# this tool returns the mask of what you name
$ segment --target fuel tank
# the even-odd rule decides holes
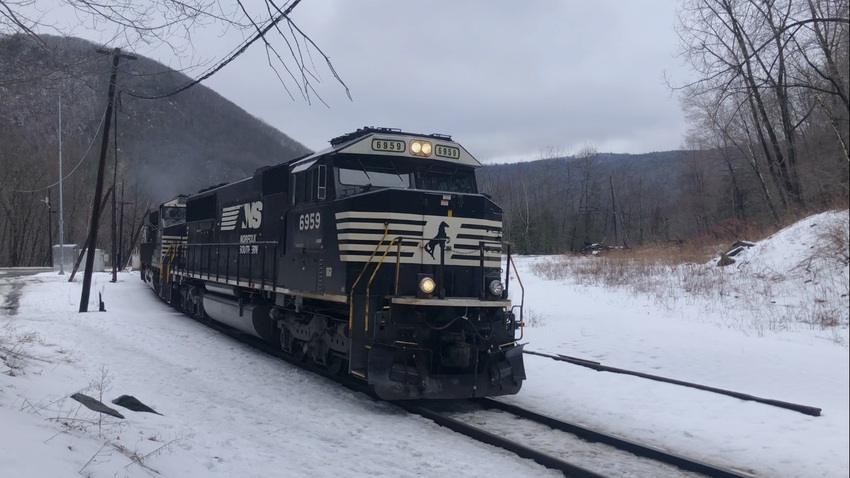
[[[277,334],[273,323],[269,317],[270,305],[258,305],[208,293],[203,296],[204,313],[214,320],[250,335],[272,342],[277,341]]]

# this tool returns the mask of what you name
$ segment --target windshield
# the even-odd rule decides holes
[[[444,164],[438,161],[406,158],[397,158],[381,156],[337,156],[334,161],[335,176],[337,183],[337,197],[345,197],[365,191],[371,188],[399,188],[464,193],[477,193],[477,189],[474,170],[468,167]]]
[[[176,224],[180,224],[185,222],[186,216],[186,207],[165,207],[163,213],[163,227],[168,227]]]
[[[467,168],[441,167],[434,166],[422,171],[417,171],[415,174],[416,187],[419,189],[465,193],[477,193],[474,171]]]
[[[362,186],[369,185],[377,187],[408,188],[410,185],[410,178],[408,174],[403,175],[394,173],[389,173],[377,171],[357,170],[353,169],[339,168],[339,182],[343,185],[349,185]]]

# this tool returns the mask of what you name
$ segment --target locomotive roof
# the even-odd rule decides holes
[[[183,194],[179,194],[179,195],[163,203],[162,206],[169,207],[185,207],[187,199],[190,196]]]
[[[366,154],[380,156],[406,157],[424,161],[439,161],[476,168],[482,165],[467,150],[448,135],[440,134],[423,134],[404,132],[398,129],[365,127],[335,138],[330,141],[331,146],[313,154],[293,161],[289,164],[294,167],[293,172],[305,169],[311,165],[319,158],[333,153],[340,154]],[[422,156],[411,153],[410,148],[411,142],[417,140],[432,143],[433,154]],[[390,150],[381,147],[382,142],[386,144],[392,143],[399,145],[402,149]]]

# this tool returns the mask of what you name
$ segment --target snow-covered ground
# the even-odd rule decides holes
[[[101,292],[108,311],[77,314],[80,286],[50,272],[14,279],[25,283],[17,313],[0,317],[0,477],[282,476],[560,476],[534,463],[460,436],[251,349],[169,309],[132,273],[122,273],[114,284],[108,274],[95,274],[90,310],[97,310],[96,295]],[[528,379],[520,393],[504,400],[692,457],[766,477],[842,477],[850,474],[850,361],[847,316],[838,316],[839,326],[826,328],[788,321],[787,317],[806,317],[823,304],[847,310],[848,266],[828,259],[811,259],[826,224],[848,224],[847,211],[812,217],[746,250],[735,265],[720,269],[711,264],[690,267],[689,273],[720,275],[725,285],[721,293],[698,297],[671,287],[663,294],[640,294],[631,289],[576,284],[574,279],[546,280],[531,273],[534,264],[549,258],[519,258],[518,267],[525,286],[528,326],[523,340],[531,350],[581,357],[611,365],[824,409],[820,417],[679,386],[593,370],[526,354]],[[100,418],[68,397],[77,391],[109,402],[122,394],[133,395],[163,415],[134,412],[115,406],[127,419]],[[766,281],[754,287],[753,277]]]

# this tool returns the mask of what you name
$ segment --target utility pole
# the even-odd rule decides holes
[[[58,134],[59,140],[59,219],[58,223],[59,231],[60,259],[60,268],[59,275],[64,275],[64,220],[63,197],[63,189],[62,182],[63,178],[62,165],[62,137],[61,102],[61,91],[59,94],[59,130]]]
[[[623,247],[628,248],[628,235],[622,223],[623,219],[623,214],[616,195],[612,178],[609,174],[609,182],[611,190],[612,204],[612,213],[614,234],[615,238],[614,245],[619,244],[619,236],[618,232],[622,232],[622,243]],[[623,231],[618,231],[618,222],[622,230]]]
[[[83,246],[80,250],[80,252],[75,261],[68,279],[69,283],[74,281],[75,276],[78,271],[84,255],[86,255],[88,245],[92,242],[88,236],[83,243]],[[108,201],[109,196],[111,193],[111,189],[108,189],[100,205],[99,213],[101,216],[105,209]]]
[[[52,267],[52,259],[51,261],[52,253],[52,223],[52,209],[50,203],[50,199],[49,188],[48,193],[46,197],[41,201],[46,204],[47,208],[47,214],[48,230],[47,232],[49,253],[47,257],[48,257],[48,262]]]
[[[80,302],[79,312],[87,312],[90,293],[99,221],[99,205],[103,191],[103,182],[111,121],[113,112],[115,89],[119,60],[123,57],[130,59],[137,59],[134,55],[121,54],[119,47],[110,51],[99,49],[97,53],[110,53],[112,58],[112,68],[109,85],[107,109],[105,115],[104,126],[98,171],[93,202],[92,216],[87,247],[88,251],[86,258],[86,264]]]
[[[118,163],[118,158],[117,137],[118,133],[117,124],[117,110],[113,115],[114,134],[113,135],[114,163],[113,171],[112,194],[112,219],[111,223],[112,229],[112,251],[111,255],[112,271],[112,278],[111,282],[117,282],[117,266],[118,255],[116,243],[117,241],[116,234],[116,215],[117,211],[116,198],[116,186]],[[119,94],[119,101],[120,99],[120,92]]]
[[[615,198],[615,193],[612,176],[609,175],[609,181],[611,193],[612,205],[612,217],[614,237],[614,244],[615,246],[619,243],[617,215],[618,214],[616,196]]]
[[[121,269],[123,270],[127,262],[126,258],[123,253],[124,251],[123,233],[124,215],[124,206],[127,204],[135,204],[132,202],[124,202],[124,183],[122,179],[121,190],[121,195],[119,215],[118,247],[119,261],[118,263]]]

